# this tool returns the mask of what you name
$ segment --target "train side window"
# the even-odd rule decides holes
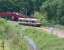
[[[12,17],[10,16],[3,16],[1,17],[7,20],[12,20]]]
[[[25,22],[30,22],[27,20],[25,20]]]
[[[24,20],[19,20],[20,22],[24,22]]]
[[[21,21],[23,20],[18,20]]]
[[[32,21],[32,23],[35,23],[35,21]]]
[[[36,21],[29,21],[32,23],[36,23]]]

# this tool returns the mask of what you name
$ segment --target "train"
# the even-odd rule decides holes
[[[39,27],[42,25],[40,21],[36,18],[32,16],[26,16],[20,13],[16,12],[0,12],[0,18],[3,18],[7,20],[15,21],[19,21],[19,24],[22,25],[26,25]]]

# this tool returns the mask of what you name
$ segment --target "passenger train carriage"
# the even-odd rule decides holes
[[[23,25],[27,25],[40,27],[41,26],[41,22],[37,19],[34,17],[25,16],[20,13],[14,12],[0,12],[0,17],[8,20],[15,21],[19,21],[19,24]]]

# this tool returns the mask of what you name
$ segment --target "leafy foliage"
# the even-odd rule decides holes
[[[37,19],[38,18],[41,22],[43,26],[48,26],[50,24],[47,20],[47,17],[41,14],[43,13],[39,12],[35,12],[34,17],[35,15]]]
[[[48,20],[52,21],[51,24],[53,22],[57,24],[62,24],[63,26],[64,22],[63,21],[64,17],[64,13],[63,15],[64,11],[64,0],[48,0],[44,2],[41,9],[42,11],[42,9],[46,11],[48,15],[46,16],[48,16]]]
[[[12,11],[19,12],[20,12],[24,14],[25,15],[30,15],[34,13],[34,10],[39,10],[39,8],[42,4],[42,0],[41,1],[37,0],[13,0],[15,1],[11,0],[0,0],[0,12],[5,11],[9,11],[14,12]],[[2,6],[1,7],[1,5],[2,5]]]

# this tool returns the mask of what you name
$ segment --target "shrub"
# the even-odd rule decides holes
[[[48,23],[46,16],[45,18],[41,13],[37,12],[35,12],[34,16],[36,16],[36,18],[37,18],[41,21],[42,25],[47,26],[49,25],[49,21]]]

